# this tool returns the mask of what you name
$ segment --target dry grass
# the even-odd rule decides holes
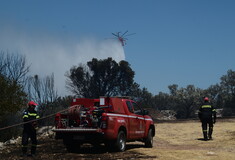
[[[49,137],[44,137],[39,139],[38,151],[38,155],[33,159],[38,160],[44,159],[51,160],[57,159],[58,160],[72,159],[75,160],[79,159],[110,160],[131,160],[135,159],[144,160],[148,159],[159,160],[235,160],[235,119],[228,119],[224,120],[218,120],[214,128],[213,141],[204,141],[200,140],[202,137],[201,126],[200,122],[196,121],[180,121],[168,122],[156,124],[156,135],[154,138],[154,148],[145,148],[143,143],[137,142],[127,144],[127,150],[124,152],[107,152],[107,150],[103,145],[98,148],[93,148],[89,145],[84,145],[78,153],[68,153],[65,148],[63,144],[62,140],[55,140]],[[0,150],[0,159],[13,160],[18,160],[21,153],[20,149],[20,144],[16,145],[8,145],[4,150]],[[25,159],[31,159],[30,157]]]
[[[156,125],[156,135],[154,138],[154,149],[147,149],[143,148],[139,149],[134,149],[135,151],[143,153],[152,157],[157,157],[152,159],[167,160],[227,160],[231,160],[235,159],[235,119],[228,119],[230,120],[222,121],[218,120],[214,127],[213,141],[202,141],[202,135],[201,126],[200,122],[196,121],[192,121],[172,123],[160,123]]]

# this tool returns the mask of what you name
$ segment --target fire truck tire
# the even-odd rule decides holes
[[[153,146],[153,134],[152,129],[149,129],[147,138],[145,140],[145,147],[150,148],[154,147]]]
[[[126,147],[126,136],[125,132],[121,130],[120,132],[119,130],[118,136],[115,143],[115,147],[118,152],[122,152],[125,151]]]

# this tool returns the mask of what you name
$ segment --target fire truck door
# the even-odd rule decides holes
[[[145,128],[145,122],[142,112],[141,108],[136,104],[137,103],[132,102],[133,110],[134,108],[134,113],[136,117],[136,121],[137,125],[136,124],[135,138],[142,138],[144,136]]]
[[[126,104],[130,113],[128,118],[129,120],[129,127],[128,127],[129,129],[128,134],[129,132],[129,137],[130,139],[134,139],[136,138],[136,134],[138,126],[139,126],[139,122],[137,118],[139,118],[135,115],[137,114],[134,114],[134,110],[132,105],[130,101],[127,101]]]

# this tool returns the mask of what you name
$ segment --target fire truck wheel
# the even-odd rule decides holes
[[[154,147],[153,146],[153,134],[152,129],[149,129],[147,138],[145,140],[145,147],[150,148]]]
[[[126,135],[124,131],[119,131],[118,136],[116,141],[115,146],[117,150],[117,151],[121,152],[125,151],[126,147]]]

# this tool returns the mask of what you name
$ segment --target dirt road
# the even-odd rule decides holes
[[[160,123],[156,124],[156,135],[154,138],[154,147],[150,149],[148,148],[144,148],[143,143],[138,142],[132,143],[127,143],[127,151],[119,153],[113,152],[108,152],[102,144],[99,148],[95,148],[89,145],[83,145],[79,153],[68,153],[64,147],[61,140],[55,140],[49,137],[43,137],[39,139],[38,152],[37,157],[33,158],[25,158],[28,159],[42,159],[51,160],[55,159],[60,160],[75,160],[84,159],[82,160],[91,159],[105,159],[109,160],[116,159],[122,160],[139,159],[143,159],[170,160],[231,160],[235,159],[235,119],[228,119],[224,120],[219,120],[215,125],[214,130],[213,141],[201,141],[202,136],[200,123],[197,121],[184,121],[168,122]],[[20,144],[16,145],[8,145],[5,149],[0,151],[0,159],[15,160],[20,159]]]

